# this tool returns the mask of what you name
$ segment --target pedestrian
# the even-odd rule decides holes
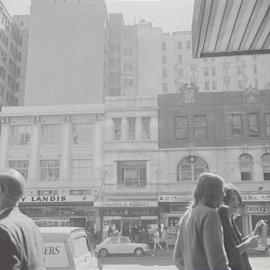
[[[229,270],[228,262],[224,247],[222,233],[222,225],[216,209],[220,206],[225,195],[224,193],[223,186],[224,181],[220,176],[210,173],[204,173],[199,176],[193,195],[193,201],[190,207],[186,211],[180,221],[173,257],[174,262],[178,269],[183,270]]]
[[[19,201],[23,195],[25,181],[22,175],[16,170],[9,169],[1,172],[0,175],[0,270],[39,270],[43,269],[43,248],[42,237],[38,228],[32,219],[21,213],[17,206]]]
[[[167,251],[169,249],[168,242],[168,238],[167,227],[164,227],[162,234],[162,243],[165,249],[166,247]]]
[[[220,217],[223,228],[224,242],[225,248],[229,262],[229,266],[230,266],[232,270],[251,270],[252,268],[250,264],[248,259],[247,250],[251,249],[257,246],[258,238],[260,234],[261,229],[264,223],[262,220],[257,223],[254,230],[251,234],[246,237],[242,237],[242,236],[235,221],[236,216],[238,216],[238,212],[239,208],[242,204],[241,196],[238,190],[234,185],[230,184],[226,184],[224,187],[225,192],[224,203],[225,204],[218,209],[218,213]]]
[[[158,246],[162,251],[163,249],[161,245],[161,240],[159,236],[159,232],[157,230],[154,235],[154,252]]]

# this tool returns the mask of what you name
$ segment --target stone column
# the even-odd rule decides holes
[[[10,136],[10,122],[8,117],[4,117],[3,119],[2,117],[2,123],[0,141],[0,150],[1,148],[0,155],[0,169],[3,169],[7,167],[8,149],[9,144],[10,144],[9,140]]]
[[[70,148],[71,140],[70,138],[72,130],[71,131],[71,126],[70,115],[65,115],[63,120],[61,132],[61,136],[60,136],[62,143],[63,148],[62,153],[60,165],[60,179],[64,181],[68,181],[69,179],[69,175],[71,175],[69,171],[70,157]]]

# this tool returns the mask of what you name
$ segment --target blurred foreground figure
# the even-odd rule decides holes
[[[25,181],[22,175],[18,171],[10,169],[0,172],[0,270],[40,270],[44,269],[43,266],[42,238],[38,228],[33,220],[21,213],[17,206],[18,202],[23,195]]]
[[[230,270],[230,269],[224,247],[222,233],[222,227],[220,219],[216,210],[221,204],[225,195],[223,187],[224,181],[220,176],[209,173],[202,173],[199,177],[193,196],[193,202],[191,206],[180,220],[178,233],[173,256],[175,265],[181,270]]]
[[[224,188],[226,196],[224,198],[224,205],[219,208],[218,213],[219,213],[223,228],[224,240],[225,247],[229,262],[229,266],[230,266],[232,270],[252,270],[246,251],[249,249],[255,248],[257,246],[258,238],[260,235],[261,230],[264,223],[261,219],[256,225],[254,231],[249,235],[243,238],[235,222],[235,217],[238,216],[239,207],[241,206],[242,200],[239,192],[236,187],[231,184],[225,184]]]

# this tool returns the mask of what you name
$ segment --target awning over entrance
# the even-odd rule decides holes
[[[192,29],[193,57],[201,57],[222,56],[248,54],[270,53],[270,0],[195,0],[193,15]]]

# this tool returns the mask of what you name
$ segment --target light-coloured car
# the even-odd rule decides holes
[[[86,232],[83,228],[71,227],[41,227],[40,230],[43,238],[43,242],[44,264],[46,270],[80,270],[84,269],[91,270],[102,270],[102,266],[98,258],[97,258],[88,241]]]
[[[110,254],[133,254],[137,256],[142,256],[147,254],[150,250],[148,244],[140,243],[135,243],[131,242],[129,238],[124,236],[112,236],[114,237],[109,237],[107,238],[102,242],[96,246],[96,251],[101,257],[105,257]]]

